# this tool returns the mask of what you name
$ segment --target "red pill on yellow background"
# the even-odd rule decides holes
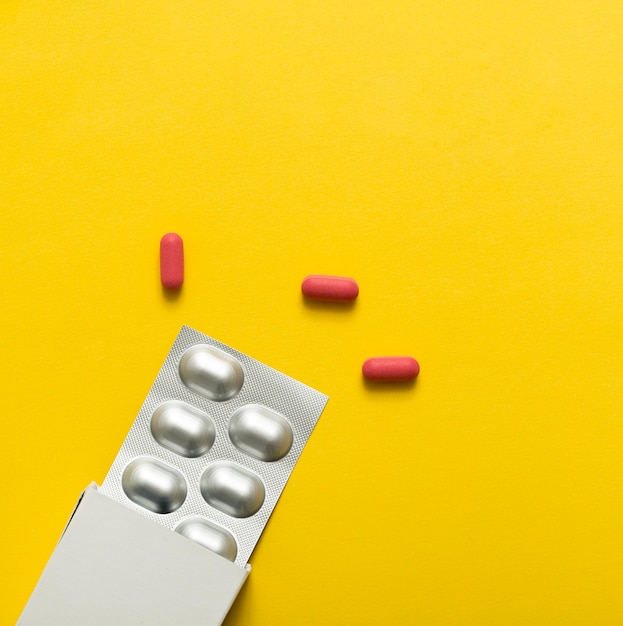
[[[418,375],[420,371],[419,363],[413,358],[409,356],[389,356],[387,357],[375,357],[367,359],[362,366],[362,372],[365,378],[372,381],[385,382],[393,382],[414,380]]]
[[[349,302],[353,301],[357,298],[359,291],[358,284],[354,279],[347,277],[324,275],[309,275],[303,280],[301,288],[303,295],[309,299],[333,302]]]
[[[183,241],[179,234],[170,232],[166,234],[161,238],[160,245],[160,271],[161,283],[166,289],[173,290],[177,290],[181,288],[184,280],[184,258]]]

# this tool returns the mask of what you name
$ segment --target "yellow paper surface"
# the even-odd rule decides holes
[[[493,625],[619,625],[623,623],[623,469],[622,372],[623,3],[619,2],[354,1],[4,0],[0,4],[0,183],[2,294],[2,397],[0,623],[15,623],[82,490],[92,479],[101,483],[181,324],[186,323],[328,394],[331,399],[251,560],[254,569],[226,625],[352,624]],[[408,353],[421,361],[422,372],[415,387],[365,385],[359,372],[365,357]],[[310,272],[353,276],[361,286],[354,307],[305,304],[299,283]],[[158,240],[168,230],[182,234],[186,248],[186,283],[177,298],[163,293],[158,276]]]

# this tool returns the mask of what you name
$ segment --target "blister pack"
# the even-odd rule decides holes
[[[325,395],[185,325],[181,330],[166,359],[102,485],[102,493],[240,565],[245,566],[328,399]]]

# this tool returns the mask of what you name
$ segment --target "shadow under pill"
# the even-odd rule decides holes
[[[175,302],[179,300],[181,296],[182,289],[173,290],[165,288],[164,286],[161,286],[163,296],[167,301],[171,302]]]
[[[303,296],[302,299],[305,308],[311,311],[327,311],[333,314],[342,314],[350,312],[355,308],[356,300],[348,302],[336,302],[310,299]]]
[[[363,377],[362,376],[363,383],[365,388],[370,391],[374,391],[375,393],[379,393],[401,391],[407,391],[416,387],[417,379],[402,381],[379,381],[369,380]]]

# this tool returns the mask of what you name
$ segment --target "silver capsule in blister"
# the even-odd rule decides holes
[[[212,346],[204,344],[197,344],[187,349],[182,356],[179,365],[179,374],[182,381],[188,388],[214,401],[224,401],[233,398],[240,390],[244,381],[244,373],[241,365],[234,357]]]
[[[214,464],[207,468],[200,479],[200,491],[206,502],[215,508],[231,516],[238,518],[246,518],[256,513],[262,506],[265,496],[264,486],[260,478],[249,470],[232,462],[222,461]]]
[[[152,416],[150,426],[153,437],[161,445],[179,455],[190,458],[198,457],[207,453],[213,445],[216,433],[214,424],[206,414],[194,407],[180,401],[167,401],[158,406]]]
[[[284,457],[290,450],[293,440],[293,435],[291,426],[283,416],[271,409],[261,405],[254,404],[244,406],[235,411],[229,422],[229,435],[233,444],[243,452],[263,461],[275,461]]]
[[[137,504],[155,513],[164,514],[175,511],[184,503],[187,493],[187,485],[185,479],[179,471],[153,458],[139,458],[131,462],[125,469],[122,476],[122,487],[128,498]]]
[[[237,545],[233,536],[225,529],[212,523],[206,519],[198,517],[183,520],[174,530],[180,534],[208,549],[234,562],[237,554]]]

